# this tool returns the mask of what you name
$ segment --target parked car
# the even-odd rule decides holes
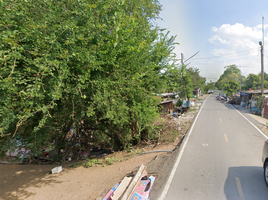
[[[212,91],[214,90],[210,89],[208,90],[208,94],[210,94],[214,92]]]
[[[268,140],[266,140],[264,144],[262,158],[264,173],[264,180],[267,187],[268,187]]]

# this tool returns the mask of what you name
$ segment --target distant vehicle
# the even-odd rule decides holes
[[[264,173],[264,180],[267,187],[268,187],[268,140],[266,140],[264,144],[262,158]]]
[[[220,101],[222,101],[223,102],[228,100],[226,96],[225,95],[221,95],[223,96],[220,96]]]
[[[208,91],[208,94],[212,94],[213,92],[212,88],[211,90],[210,88]]]

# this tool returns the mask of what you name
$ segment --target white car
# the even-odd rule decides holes
[[[264,144],[262,158],[264,173],[264,178],[266,186],[268,187],[268,140],[266,140]]]
[[[214,90],[210,89],[208,90],[208,94],[210,94],[214,92],[212,91]]]

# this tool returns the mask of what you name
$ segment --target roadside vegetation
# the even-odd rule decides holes
[[[82,0],[82,1],[5,0],[0,2],[0,63],[1,67],[0,76],[0,147],[2,156],[9,150],[16,149],[18,146],[28,148],[33,156],[42,153],[43,149],[55,148],[59,156],[62,148],[67,155],[75,147],[84,152],[91,146],[99,145],[116,150],[121,150],[137,144],[144,140],[154,139],[155,135],[154,120],[159,114],[157,109],[159,102],[155,95],[164,92],[174,92],[181,91],[183,98],[190,98],[194,87],[206,88],[205,78],[199,76],[200,70],[177,64],[176,55],[172,52],[175,46],[175,36],[171,36],[167,31],[155,25],[154,20],[159,18],[161,6],[157,0],[149,0],[117,1],[113,0],[97,1]]]
[[[241,70],[238,66],[234,64],[235,65],[229,65],[224,67],[225,69],[223,73],[217,81],[208,83],[206,87],[213,89],[217,88],[223,91],[227,96],[232,96],[235,92],[239,92],[240,87],[241,85],[241,91],[253,89],[252,90],[260,89],[261,87],[261,73],[257,74],[252,74],[252,73],[247,76],[246,77],[241,74]],[[268,88],[268,74],[264,72],[264,88]]]

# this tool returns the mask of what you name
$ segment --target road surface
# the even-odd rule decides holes
[[[236,110],[232,105],[220,102],[215,99],[216,94],[211,94],[206,100],[199,115],[186,139],[176,162],[173,172],[174,176],[170,178],[160,198],[158,199],[173,200],[199,200],[203,199],[210,200],[234,200],[238,199],[263,200],[268,200],[268,189],[265,184],[263,178],[263,171],[261,158],[262,154],[262,148],[266,139],[263,135]]]

